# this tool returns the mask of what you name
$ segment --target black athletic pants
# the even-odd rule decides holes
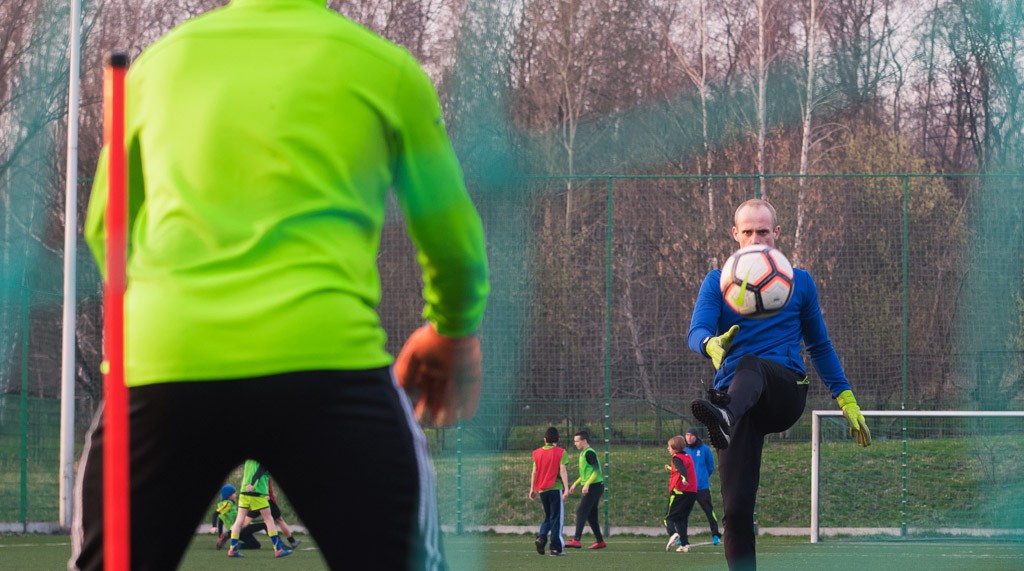
[[[708,521],[712,536],[721,536],[717,520],[713,510],[713,506],[711,500],[710,489],[697,490],[696,497],[696,503],[700,505],[706,516]],[[687,509],[684,517],[688,519],[692,511],[693,506],[691,503]]]
[[[599,512],[599,503],[603,493],[604,488],[603,483],[594,483],[589,486],[587,494],[583,495],[576,509],[576,527],[574,539],[578,541],[582,536],[585,524],[589,524],[595,536],[595,542],[603,542],[603,536],[600,529]]]
[[[414,422],[407,397],[395,383],[388,367],[367,371],[308,371],[248,379],[166,383],[130,388],[130,454],[131,568],[135,571],[174,569],[179,565],[212,499],[231,471],[250,457],[267,466],[316,542],[329,567],[339,569],[352,565],[353,553],[366,554],[379,569],[436,569],[444,567],[434,494],[433,471],[422,432]],[[72,535],[73,551],[69,568],[99,571],[103,568],[102,423],[94,422],[79,464]],[[275,422],[250,422],[225,445],[222,431],[209,432],[209,418],[223,418],[226,410],[232,419],[263,412]]]
[[[251,550],[256,549],[260,549],[261,545],[259,541],[255,537],[255,533],[262,531],[267,531],[266,523],[257,523],[255,524],[250,524],[242,528],[240,532],[238,545],[239,549],[247,549]],[[230,535],[230,528],[224,531]]]
[[[808,385],[803,382],[804,376],[776,362],[749,355],[742,358],[728,390],[732,402],[726,406],[735,421],[730,430],[731,441],[728,448],[719,451],[720,480],[723,499],[724,549],[730,571],[754,571],[756,566],[754,523],[754,511],[759,482],[764,439],[767,434],[784,431],[797,422],[805,408]]]
[[[679,533],[679,540],[681,545],[689,545],[688,534],[688,523],[686,515],[692,510],[692,507],[696,500],[696,492],[670,493],[667,513],[665,519],[666,531],[670,536],[675,533]]]

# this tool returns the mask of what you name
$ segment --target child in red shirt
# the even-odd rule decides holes
[[[549,533],[551,538],[550,555],[557,556],[564,555],[562,534],[564,517],[564,501],[568,493],[567,465],[568,459],[564,449],[557,446],[559,434],[555,427],[549,427],[544,434],[544,446],[533,451],[533,469],[531,475],[531,485],[528,497],[532,500],[539,496],[545,513],[545,518],[540,527],[539,533],[535,540],[535,544],[538,554],[544,555]]]
[[[682,436],[677,435],[668,440],[668,452],[672,454],[671,463],[665,465],[665,469],[670,472],[668,510],[664,521],[666,529],[670,536],[666,546],[666,552],[675,546],[677,552],[685,552],[689,551],[686,514],[691,510],[697,498],[697,485],[696,476],[693,460],[685,453],[686,443]]]

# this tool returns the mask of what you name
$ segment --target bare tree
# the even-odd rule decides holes
[[[918,89],[916,100],[919,110],[916,117],[918,125],[920,153],[938,160],[940,169],[947,168],[944,140],[945,136],[941,133],[933,134],[933,126],[937,119],[938,100],[940,96],[938,82],[939,73],[937,56],[942,13],[939,0],[935,0],[923,21],[924,34],[920,44],[918,60],[923,62],[922,83]]]
[[[700,105],[701,140],[703,151],[703,165],[700,160],[696,161],[698,174],[710,173],[712,168],[712,156],[708,120],[708,101],[710,94],[708,79],[708,15],[706,9],[706,0],[699,0],[698,4],[697,25],[700,31],[699,35],[698,50],[699,62],[695,67],[676,44],[669,29],[675,18],[668,18],[664,23],[666,41],[677,63],[697,89]],[[709,219],[712,231],[716,225],[716,219],[714,195],[706,179],[701,180],[701,189],[706,195]]]
[[[808,166],[812,118],[814,113],[815,103],[814,85],[815,79],[815,69],[817,53],[815,44],[820,14],[818,7],[818,0],[808,0],[806,16],[804,21],[806,42],[805,55],[805,68],[806,72],[805,93],[803,114],[800,161],[800,169],[799,174],[804,175],[808,174]],[[803,178],[800,185],[803,186]]]
[[[766,121],[767,109],[766,92],[768,55],[766,51],[766,35],[767,17],[766,0],[753,0],[756,9],[758,37],[755,74],[756,104],[756,134],[757,138],[756,151],[756,166],[757,172],[760,177],[760,187],[764,197],[768,195],[764,177],[765,171],[765,138],[767,125]]]
[[[805,53],[805,66],[806,72],[805,93],[802,122],[802,132],[800,152],[800,176],[798,190],[796,221],[794,236],[794,245],[791,251],[793,263],[799,265],[802,234],[804,224],[805,178],[808,173],[808,165],[812,131],[811,128],[815,105],[814,83],[815,79],[815,68],[817,52],[815,44],[820,14],[818,7],[818,0],[808,0],[804,26],[806,42]]]
[[[585,109],[585,98],[592,75],[592,67],[596,54],[596,46],[592,43],[596,32],[594,17],[596,11],[585,8],[582,3],[574,0],[558,1],[553,18],[555,25],[552,35],[554,51],[550,55],[557,71],[558,113],[561,135],[560,139],[565,155],[566,173],[571,177],[576,174],[575,156],[576,148],[576,137],[580,119]],[[573,180],[568,178],[566,188],[565,224],[567,232],[570,228],[573,206]]]
[[[944,39],[952,58],[949,74],[953,88],[954,102],[964,137],[970,142],[980,170],[985,171],[992,165],[1006,165],[1021,151],[1021,132],[1024,127],[1024,118],[1021,113],[1024,95],[1024,81],[1021,76],[1024,47],[1019,39],[1024,27],[1024,16],[1010,6],[994,3],[980,3],[952,0],[946,11],[948,19]]]
[[[793,26],[792,6],[773,0],[751,0],[754,7],[757,37],[752,66],[755,114],[755,165],[762,194],[767,198],[768,194],[765,175],[768,169],[766,149],[769,114],[769,67],[778,60],[784,61],[793,48],[793,39],[790,31]]]
[[[66,115],[67,57],[60,24],[56,19],[56,7],[38,0],[14,0],[0,5],[0,239],[0,324],[27,323],[36,313],[28,289],[59,280],[59,271],[52,263],[52,253],[59,252],[60,235],[53,236],[52,213],[59,202],[60,185],[53,180],[54,126]],[[6,380],[5,370],[10,350],[15,346],[14,331],[20,334],[22,344],[27,344],[26,330],[7,325],[0,342],[0,380]],[[39,347],[40,351],[52,351],[52,347]]]
[[[367,27],[382,36],[406,48],[431,72],[440,72],[443,51],[450,47],[449,43],[457,25],[455,15],[459,3],[447,3],[440,0],[419,0],[414,2],[406,0],[329,0],[328,6],[349,18]]]
[[[886,43],[890,35],[894,33],[889,13],[896,0],[830,0],[830,8],[822,17],[822,29],[825,33],[830,57],[825,78],[830,88],[842,95],[843,115],[853,118],[863,116],[872,121],[878,121],[884,85],[891,72],[891,63],[886,56]]]

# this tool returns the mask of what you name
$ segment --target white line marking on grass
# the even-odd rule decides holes
[[[50,546],[69,546],[71,542],[63,542],[59,543],[44,543],[22,544],[0,544],[0,548],[19,547],[27,547]]]

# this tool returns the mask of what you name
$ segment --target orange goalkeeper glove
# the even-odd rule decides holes
[[[864,417],[851,390],[844,390],[836,398],[838,404],[841,408],[844,416],[850,425],[850,435],[855,437],[857,442],[863,447],[869,446],[871,442],[871,436]]]
[[[482,369],[482,357],[479,339],[473,336],[455,338],[439,335],[429,323],[414,331],[406,341],[394,364],[394,370],[399,383],[407,392],[414,403],[415,414],[418,421],[442,427],[451,425],[458,419],[469,420],[475,415],[480,397]]]

